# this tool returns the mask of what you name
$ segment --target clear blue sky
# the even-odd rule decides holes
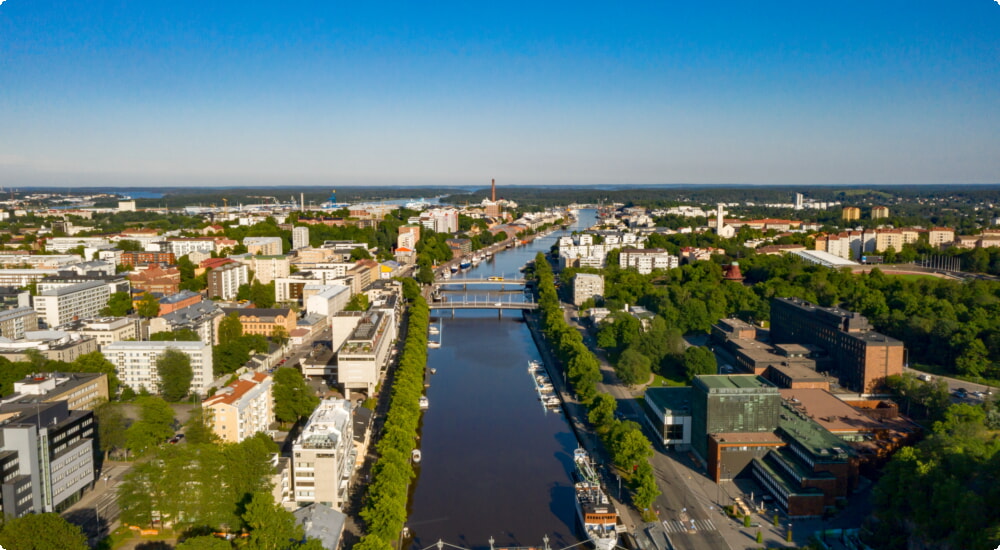
[[[994,0],[814,2],[477,2],[311,2],[6,0],[0,3],[0,185],[32,185],[487,184],[494,176],[500,184],[774,183],[779,184],[1000,182],[1000,5]]]

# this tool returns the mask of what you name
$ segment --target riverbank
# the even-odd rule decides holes
[[[640,513],[631,506],[624,503],[622,499],[627,491],[621,486],[621,481],[606,465],[612,462],[600,439],[594,431],[587,417],[588,413],[587,407],[578,401],[569,386],[562,366],[554,355],[542,332],[538,313],[524,311],[523,316],[554,387],[563,403],[562,408],[570,426],[576,436],[578,443],[582,447],[601,464],[600,470],[608,496],[614,504],[623,524],[629,533],[635,533],[643,523]],[[617,494],[613,485],[617,483]]]

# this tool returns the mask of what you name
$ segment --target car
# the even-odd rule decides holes
[[[958,397],[965,397],[968,395],[968,391],[964,388],[958,388],[954,390],[953,394]]]
[[[975,391],[970,394],[974,397],[982,399],[985,395],[982,391]]]
[[[173,444],[177,444],[178,443],[184,438],[184,434],[176,434],[176,435],[172,437],[169,441],[169,443]]]

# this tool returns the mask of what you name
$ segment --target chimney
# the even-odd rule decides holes
[[[492,202],[496,203],[496,194],[495,179],[491,179],[491,198]]]

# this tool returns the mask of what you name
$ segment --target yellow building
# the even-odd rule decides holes
[[[849,222],[852,221],[859,220],[861,216],[861,212],[860,208],[856,207],[844,207],[842,211],[842,219]]]
[[[880,219],[889,218],[889,208],[884,206],[876,206],[872,208],[871,219],[875,220]]]
[[[260,432],[266,432],[275,421],[272,390],[272,378],[265,373],[243,374],[238,380],[220,390],[213,396],[203,401],[202,405],[213,431],[222,441],[238,443]]]

